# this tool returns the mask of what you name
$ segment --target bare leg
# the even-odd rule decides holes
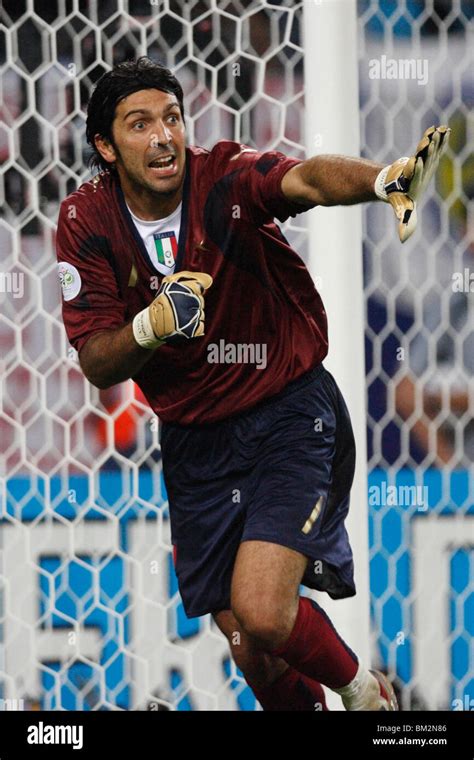
[[[276,649],[287,640],[294,626],[298,610],[299,598],[299,587],[308,561],[305,556],[289,548],[263,541],[245,541],[240,546],[237,556],[233,575],[231,597],[232,611],[244,630],[266,649]]]
[[[216,623],[228,640],[233,660],[243,673],[248,681],[259,687],[264,687],[268,686],[287,670],[289,666],[286,662],[263,651],[252,638],[245,633],[230,610],[223,610],[213,616]]]
[[[299,587],[309,559],[297,551],[280,545],[258,540],[249,540],[241,543],[237,555],[232,579],[231,594],[232,611],[243,632],[260,648],[276,658],[280,657],[292,667],[288,674],[307,679],[299,686],[321,689],[321,682],[340,694],[347,710],[396,710],[389,685],[367,670],[339,635],[324,611],[313,600],[299,597]]]
[[[304,711],[327,710],[324,691],[319,683],[297,672],[282,659],[264,652],[252,638],[245,633],[230,610],[224,610],[214,615],[214,619],[220,629],[228,639],[233,659],[244,675],[245,679],[265,711]]]

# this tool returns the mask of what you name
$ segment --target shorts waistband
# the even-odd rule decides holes
[[[182,425],[176,422],[165,423],[160,421],[160,429],[168,428],[192,430],[206,430],[219,429],[224,426],[231,425],[245,419],[247,417],[272,407],[295,392],[303,388],[323,374],[325,370],[324,365],[320,363],[297,378],[291,381],[278,393],[261,400],[251,407],[221,420],[207,423],[195,423],[191,425]]]
[[[254,406],[238,415],[235,418],[240,418],[252,413],[271,406],[286,398],[307,385],[320,376],[325,370],[324,365],[321,363],[294,380],[290,381],[280,392],[269,397],[263,399]]]

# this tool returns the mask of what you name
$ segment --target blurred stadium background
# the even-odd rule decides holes
[[[0,110],[1,276],[0,280],[1,456],[0,704],[3,708],[103,710],[118,709],[255,709],[255,700],[229,658],[226,643],[208,618],[188,621],[181,606],[170,552],[168,511],[157,442],[158,422],[131,381],[103,393],[88,385],[62,327],[54,243],[59,201],[89,177],[83,113],[92,85],[114,63],[146,53],[170,65],[184,86],[189,142],[209,147],[222,138],[237,139],[259,149],[273,148],[304,158],[304,93],[303,3],[256,0],[3,0],[0,21],[1,89]],[[473,0],[346,0],[357,4],[361,154],[386,163],[415,146],[425,127],[446,122],[452,129],[451,142],[412,239],[401,249],[384,204],[363,206],[363,224],[371,617],[372,659],[395,676],[403,709],[474,709],[474,523],[473,274],[474,124]],[[383,58],[426,61],[428,77],[372,78],[370,61]],[[304,259],[309,253],[304,215],[285,227],[285,233]]]

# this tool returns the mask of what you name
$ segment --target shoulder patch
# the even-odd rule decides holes
[[[66,302],[72,300],[79,294],[81,287],[81,277],[76,267],[68,262],[58,262],[58,271],[63,297]]]

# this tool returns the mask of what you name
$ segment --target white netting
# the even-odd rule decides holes
[[[131,382],[101,393],[85,381],[63,331],[54,250],[54,234],[59,202],[90,174],[85,170],[84,107],[92,85],[114,62],[146,53],[170,65],[184,86],[189,142],[209,147],[224,136],[303,158],[303,52],[301,48],[302,3],[231,0],[103,0],[5,0],[0,29],[2,92],[0,114],[1,198],[5,211],[1,226],[0,338],[2,391],[0,412],[2,543],[0,676],[3,698],[56,709],[253,709],[255,701],[229,659],[226,642],[208,619],[186,621],[180,602],[170,554],[168,513],[161,476],[156,420]],[[452,144],[415,237],[400,250],[388,208],[373,204],[365,210],[370,486],[377,488],[371,501],[371,582],[374,628],[374,653],[399,679],[404,706],[452,707],[473,693],[471,548],[473,541],[471,456],[473,405],[465,391],[472,372],[471,292],[452,292],[452,274],[469,267],[473,180],[472,131],[472,2],[359,2],[361,129],[364,154],[382,161],[406,153],[429,124],[447,122],[453,127]],[[381,58],[428,60],[428,80],[423,85],[423,64],[411,79],[372,78],[370,65]],[[306,255],[305,216],[285,231],[297,251]],[[401,486],[427,485],[428,504],[409,495],[403,503]],[[399,504],[391,507],[382,483],[396,484]]]
[[[101,393],[85,381],[61,324],[53,235],[60,201],[87,178],[84,109],[91,87],[101,73],[117,62],[143,53],[158,58],[174,69],[184,88],[189,143],[210,147],[220,138],[238,139],[260,148],[274,147],[301,157],[302,90],[301,3],[290,9],[262,2],[156,2],[142,0],[91,2],[15,2],[3,3],[3,47],[0,153],[3,161],[2,190],[5,212],[1,228],[2,269],[11,279],[3,289],[0,322],[3,391],[0,424],[3,475],[2,510],[3,560],[2,696],[56,709],[127,708],[252,709],[256,702],[230,661],[225,640],[208,619],[187,621],[179,599],[170,553],[169,522],[157,445],[157,425],[147,404],[131,382]],[[305,220],[301,217],[288,232],[297,249],[303,250]]]
[[[360,96],[364,155],[388,162],[408,151],[431,124],[449,124],[452,129],[450,146],[420,214],[419,231],[401,248],[386,208],[372,203],[365,211],[364,258],[367,317],[366,341],[367,359],[371,580],[372,612],[383,661],[399,678],[404,709],[465,709],[474,692],[472,551],[474,536],[472,463],[474,459],[472,375],[474,367],[473,290],[456,290],[456,276],[472,266],[474,168],[472,107],[474,96],[473,2],[364,2],[359,3]]]

